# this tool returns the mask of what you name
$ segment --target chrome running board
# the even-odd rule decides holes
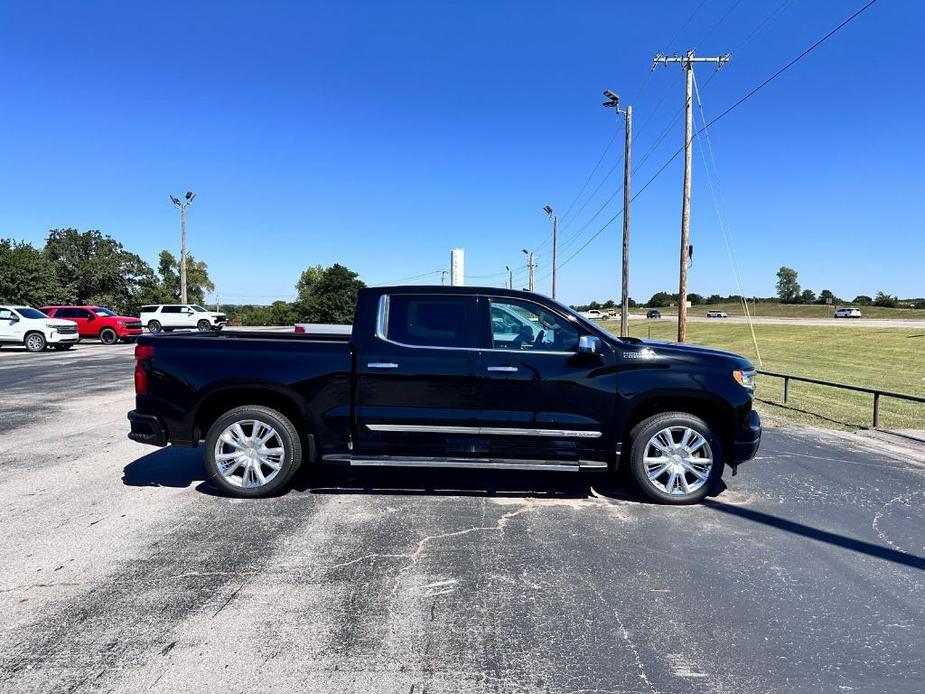
[[[606,470],[608,466],[606,462],[598,461],[562,461],[534,459],[464,458],[413,457],[344,455],[323,455],[322,462],[326,464],[344,464],[352,466],[385,466],[451,468],[501,469],[525,471],[574,471],[594,469]]]

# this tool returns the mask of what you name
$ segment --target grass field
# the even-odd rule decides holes
[[[753,316],[761,317],[790,318],[833,318],[835,306],[767,303],[755,303],[749,302],[749,309]],[[862,312],[864,318],[877,319],[919,319],[925,321],[925,309],[893,308],[870,306],[858,307]],[[707,311],[714,310],[724,311],[731,316],[743,316],[744,312],[741,303],[724,303],[724,304],[692,306],[689,310],[689,314],[695,316],[704,316]],[[658,309],[665,314],[676,314],[677,307]],[[642,308],[632,310],[633,314],[644,312]]]
[[[753,361],[756,368],[868,387],[872,387],[925,397],[925,323],[921,329],[877,328],[853,328],[849,326],[802,326],[755,324],[755,331],[762,361],[760,366],[747,324],[689,323],[688,329],[689,342],[718,348],[744,355]],[[841,428],[870,427],[873,396],[809,384],[791,382],[788,406],[782,407],[783,384],[781,379],[759,376],[757,395],[768,411],[798,421]],[[889,429],[908,428],[925,429],[925,404],[882,398],[880,427]],[[676,339],[677,322],[668,319],[653,321],[631,321],[631,336],[667,340]],[[608,322],[603,325],[614,333],[619,331],[619,322]]]

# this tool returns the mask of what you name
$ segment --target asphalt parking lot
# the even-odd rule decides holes
[[[603,475],[337,469],[299,473],[294,490],[276,499],[246,501],[223,498],[205,482],[197,450],[147,447],[127,440],[125,412],[133,406],[131,347],[82,343],[69,352],[36,354],[5,348],[0,352],[0,614],[0,692],[15,692],[585,692],[683,693],[918,692],[925,690],[925,465],[911,457],[812,430],[768,428],[759,456],[702,506],[671,509],[646,503],[620,482]]]

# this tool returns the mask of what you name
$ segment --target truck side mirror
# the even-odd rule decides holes
[[[586,335],[582,335],[579,340],[578,349],[578,353],[585,354],[594,354],[600,352],[600,339],[596,336]]]

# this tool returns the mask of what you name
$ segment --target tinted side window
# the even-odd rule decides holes
[[[69,308],[62,308],[57,310],[55,317],[67,319],[77,317],[77,309]]]
[[[463,348],[474,345],[474,336],[470,334],[468,318],[474,305],[474,298],[462,296],[393,295],[389,298],[387,337],[391,340],[408,345]]]
[[[161,311],[163,313],[180,313],[182,309],[178,306],[164,306]]]
[[[83,309],[74,309],[75,315],[78,318],[89,318],[91,314],[89,310]]]
[[[552,311],[531,302],[510,299],[492,298],[490,304],[490,311],[493,349],[505,349],[521,351],[572,352],[577,350],[579,335],[579,329],[570,322]]]
[[[156,311],[157,307],[158,306],[142,306],[139,312],[142,313],[151,313]]]

